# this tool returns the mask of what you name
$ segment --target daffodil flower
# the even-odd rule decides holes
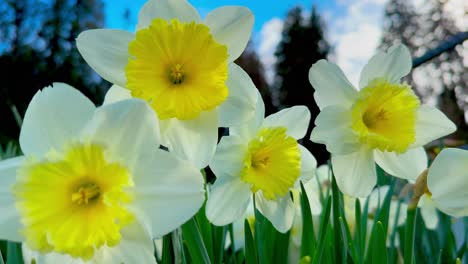
[[[404,45],[397,45],[392,47],[386,52],[380,52],[373,56],[361,72],[359,90],[350,84],[338,66],[325,60],[321,60],[312,66],[309,73],[309,79],[315,90],[314,98],[321,111],[315,121],[315,127],[311,135],[311,141],[324,144],[332,155],[331,160],[338,187],[346,194],[355,197],[365,197],[369,195],[377,181],[375,162],[391,175],[405,179],[414,180],[424,170],[426,165],[420,166],[427,157],[422,145],[456,131],[456,127],[443,113],[431,106],[421,105],[419,100],[407,83],[400,83],[400,79],[409,73],[412,66],[410,53]]]
[[[294,217],[294,202],[300,202],[291,199],[290,190],[298,187],[301,180],[305,182],[314,175],[316,160],[307,149],[298,144],[297,140],[303,138],[306,132],[311,115],[305,106],[297,106],[285,109],[277,113],[264,118],[264,104],[259,94],[255,115],[245,126],[230,128],[230,136],[222,137],[210,167],[218,178],[212,187],[207,203],[206,214],[209,220],[216,225],[226,225],[242,217],[254,193],[257,207],[262,214],[269,219],[277,230],[284,233],[292,227]]]
[[[158,119],[147,103],[139,99],[131,99],[104,106],[96,109],[92,102],[78,91],[65,84],[57,83],[36,93],[29,105],[24,118],[19,140],[24,156],[0,161],[0,238],[20,242],[25,242],[29,248],[40,253],[46,263],[80,263],[86,261],[93,263],[155,263],[152,239],[172,231],[193,216],[201,206],[204,200],[203,180],[198,169],[186,161],[180,160],[168,152],[157,149],[160,144]]]
[[[454,148],[448,148],[442,150],[428,169],[427,180],[427,190],[425,195],[423,196],[425,200],[424,203],[429,203],[430,207],[438,209],[446,214],[456,217],[468,216],[468,151]]]
[[[88,64],[102,77],[115,85],[111,88],[107,99],[112,101],[128,97],[140,98],[148,102],[157,114],[160,120],[162,143],[171,151],[183,158],[192,161],[199,168],[205,168],[215,152],[218,136],[218,127],[230,127],[247,121],[253,114],[256,103],[255,87],[246,73],[233,62],[244,50],[251,34],[254,18],[249,9],[242,7],[228,6],[215,9],[202,20],[194,7],[184,0],[151,0],[146,2],[140,11],[135,33],[120,30],[100,29],[84,31],[77,37],[77,48]]]

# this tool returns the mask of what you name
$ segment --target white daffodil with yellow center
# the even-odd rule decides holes
[[[363,69],[360,76],[359,89],[354,88],[346,78],[338,66],[325,60],[320,60],[311,67],[309,74],[309,79],[315,91],[314,98],[321,111],[315,121],[316,127],[312,130],[311,141],[324,144],[332,155],[331,161],[337,184],[341,191],[348,195],[355,197],[367,197],[374,187],[377,179],[376,175],[375,162],[388,173],[394,176],[414,181],[425,168],[422,161],[426,160],[426,155],[422,146],[429,142],[454,132],[456,127],[444,114],[435,108],[421,104],[409,85],[400,83],[400,79],[409,73],[412,66],[410,53],[404,45],[395,45],[386,52],[380,52],[373,56]]]
[[[222,138],[210,166],[217,178],[211,189],[206,206],[206,214],[209,220],[216,225],[225,225],[243,217],[253,195],[255,195],[257,207],[262,214],[269,219],[277,230],[284,233],[292,227],[295,211],[294,202],[300,202],[291,200],[290,190],[298,188],[300,181],[307,182],[314,174],[316,162],[308,150],[298,144],[297,140],[303,138],[306,132],[310,118],[309,110],[304,106],[298,106],[286,109],[264,118],[264,104],[259,94],[254,118],[243,126],[230,128],[230,135]]]
[[[158,119],[146,102],[138,99],[131,99],[97,108],[82,94],[68,85],[57,83],[36,93],[28,107],[21,130],[20,143],[24,156],[6,160],[0,162],[0,239],[23,242],[34,251],[39,253],[38,263],[79,263],[83,262],[100,263],[155,263],[152,239],[163,235],[177,228],[196,213],[204,201],[203,182],[199,171],[191,163],[177,159],[171,153],[157,149],[160,145]]]
[[[456,217],[461,217],[468,216],[468,151],[454,148],[447,148],[442,150],[428,169],[427,178],[427,185],[426,192],[421,198],[420,203],[421,207],[421,212],[424,218],[426,225],[433,225],[435,229],[438,222],[438,218],[436,208],[446,214]]]
[[[250,37],[254,19],[252,13],[247,8],[230,6],[219,8],[209,13],[203,21],[196,10],[185,0],[149,0],[140,10],[136,33],[118,30],[103,29],[89,30],[80,34],[77,39],[78,50],[89,65],[102,77],[115,85],[111,88],[106,96],[106,102],[133,97],[143,99],[149,103],[160,119],[162,144],[182,158],[192,161],[199,168],[206,167],[214,154],[218,138],[218,127],[229,127],[246,122],[253,114],[256,102],[255,87],[246,73],[233,62],[243,52]]]

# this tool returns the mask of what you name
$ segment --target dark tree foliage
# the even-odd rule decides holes
[[[461,30],[457,28],[451,16],[444,11],[444,6],[447,2],[436,0],[428,0],[416,8],[411,1],[403,0],[389,0],[386,6],[383,36],[381,47],[385,49],[396,43],[402,43],[408,46],[412,54],[413,58],[421,56],[429,50],[433,49]],[[457,133],[451,134],[450,138],[468,140],[468,127],[465,121],[464,113],[468,108],[466,101],[468,94],[466,83],[468,83],[468,76],[466,72],[466,68],[463,64],[463,47],[460,46],[416,68],[405,80],[414,87],[416,92],[423,102],[433,100],[437,101],[438,106],[458,127]]]
[[[241,55],[235,62],[237,64],[245,70],[248,74],[259,91],[262,97],[265,104],[265,114],[269,115],[277,111],[273,104],[272,97],[270,89],[265,77],[265,72],[264,67],[257,54],[250,40],[244,52]]]
[[[99,0],[58,0],[52,1],[30,0],[8,0],[0,3],[0,71],[3,78],[0,87],[0,109],[2,124],[0,131],[0,143],[4,144],[9,141],[18,139],[19,131],[18,118],[23,116],[28,105],[33,96],[38,90],[50,85],[54,82],[65,82],[79,89],[96,103],[102,101],[103,94],[109,85],[93,72],[81,57],[76,49],[75,40],[78,34],[86,29],[102,27],[104,22],[103,11],[103,3]]]
[[[313,95],[314,91],[308,79],[308,72],[313,63],[321,59],[326,59],[330,49],[330,47],[324,36],[323,31],[324,26],[321,19],[314,6],[308,19],[304,18],[302,9],[298,6],[289,11],[287,16],[282,34],[282,38],[275,53],[277,58],[275,84],[275,89],[277,89],[281,108],[297,105],[304,105],[308,107],[311,113],[311,120],[307,134],[305,138],[308,138],[313,127],[314,121],[320,111],[315,102]],[[320,164],[327,162],[329,155],[324,145],[320,144],[315,144],[308,140],[304,140],[303,145],[310,150]]]

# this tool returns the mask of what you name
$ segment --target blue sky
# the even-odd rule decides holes
[[[255,19],[254,32],[258,33],[261,29],[264,23],[274,17],[284,17],[289,9],[296,5],[300,5],[308,10],[314,3],[320,10],[330,12],[339,13],[343,7],[337,4],[337,2],[332,0],[318,0],[313,1],[309,0],[273,0],[269,1],[261,0],[219,0],[215,1],[211,0],[193,0],[189,2],[194,6],[195,6],[203,17],[215,8],[226,5],[239,5],[249,7],[255,15]],[[105,5],[106,23],[108,27],[115,28],[126,29],[131,30],[136,22],[138,12],[140,8],[147,0],[120,0],[122,1],[105,0]],[[132,23],[131,27],[128,22],[123,19],[123,15],[127,7],[130,11]]]
[[[274,53],[277,44],[281,36],[283,20],[289,9],[297,5],[303,6],[307,14],[313,4],[315,5],[325,22],[327,29],[326,36],[334,48],[334,52],[330,59],[338,63],[353,83],[357,83],[360,70],[375,51],[380,39],[383,8],[387,0],[259,0],[189,0],[191,4],[197,8],[202,17],[218,7],[228,5],[238,5],[245,6],[251,9],[255,17],[255,22],[252,37],[258,53],[266,69],[267,79],[271,81],[274,74],[273,70],[276,59]],[[106,21],[106,27],[133,31],[137,22],[138,11],[147,0],[104,0]],[[128,8],[129,14],[129,20],[124,20],[124,13]]]

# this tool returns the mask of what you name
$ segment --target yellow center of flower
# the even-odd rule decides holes
[[[132,222],[135,216],[124,206],[131,201],[131,196],[127,189],[132,187],[131,177],[127,169],[118,163],[110,162],[105,159],[103,146],[91,144],[74,144],[69,147],[61,159],[50,159],[38,162],[31,161],[22,168],[17,183],[12,187],[17,200],[16,205],[20,212],[24,228],[23,233],[29,246],[34,249],[46,253],[52,251],[71,255],[71,256],[88,260],[94,255],[94,251],[104,245],[111,247],[117,245],[121,238],[120,230],[124,226]]]
[[[127,87],[134,97],[140,98],[148,101],[161,119],[175,118],[185,120],[196,118],[203,111],[209,111],[220,105],[228,97],[228,89],[225,82],[228,76],[228,69],[227,62],[228,56],[227,47],[216,42],[206,25],[194,23],[183,23],[175,19],[168,21],[161,19],[154,19],[149,27],[137,31],[135,39],[129,43],[129,53],[131,57],[128,62],[126,69]]]
[[[415,132],[416,112],[419,106],[419,101],[409,85],[405,84],[392,84],[383,79],[375,79],[359,92],[358,98],[352,108],[352,117],[353,119],[352,128],[359,136],[361,142],[366,144],[372,148],[378,149],[382,151],[389,151],[401,153],[405,152],[408,148],[415,140]]]
[[[262,191],[265,198],[273,200],[277,197],[284,196],[294,184],[300,174],[300,152],[298,144],[296,140],[286,134],[286,128],[282,127],[277,127],[273,128],[265,128],[259,131],[257,137],[251,140],[249,144],[247,153],[244,159],[244,166],[241,175],[242,180],[252,184],[252,192]]]

